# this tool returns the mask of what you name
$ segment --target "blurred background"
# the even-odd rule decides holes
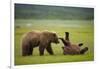
[[[15,65],[30,64],[35,64],[52,63],[66,62],[83,61],[89,61],[94,60],[94,8],[75,7],[57,6],[38,5],[32,4],[17,4],[17,3],[13,6],[15,6],[15,14],[14,12],[15,18],[15,48],[14,52],[15,54]],[[63,55],[63,52],[61,48],[63,45],[61,41],[59,45],[52,44],[53,50],[55,54],[54,56],[49,55],[45,50],[45,55],[43,57],[39,56],[38,48],[35,48],[32,56],[29,56],[25,57],[21,56],[21,39],[23,35],[24,34],[32,30],[36,30],[43,31],[43,30],[54,31],[59,35],[57,36],[64,37],[64,32],[69,32],[70,34],[70,40],[73,41],[71,42],[76,44],[81,43],[85,44],[84,45],[82,48],[87,46],[88,48],[89,46],[89,51],[84,55]]]

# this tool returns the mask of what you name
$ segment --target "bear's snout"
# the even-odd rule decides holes
[[[60,42],[57,40],[56,43],[57,44]]]

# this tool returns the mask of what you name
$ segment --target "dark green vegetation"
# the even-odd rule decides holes
[[[15,65],[19,65],[36,64],[54,63],[66,62],[70,62],[85,61],[90,61],[94,59],[94,31],[93,14],[93,8],[77,8],[63,7],[55,7],[52,9],[53,7],[47,8],[50,6],[43,6],[32,5],[34,6],[26,5],[17,5],[19,4],[15,5],[15,17],[16,15],[15,24],[15,42],[14,51],[15,57],[14,55],[15,61]],[[63,44],[60,40],[60,43],[56,45],[57,44],[52,44],[53,52],[54,50],[55,55],[52,56],[47,53],[46,50],[44,56],[39,56],[39,54],[38,47],[34,49],[34,52],[32,56],[28,56],[24,57],[21,55],[21,39],[23,35],[24,34],[33,30],[37,30],[41,31],[45,30],[58,32],[57,33],[59,37],[64,37],[64,32],[66,32],[66,31],[70,33],[70,39],[73,43],[77,44],[80,43],[84,43],[83,47],[88,47],[89,49],[89,51],[84,55],[63,55],[63,52],[61,46],[62,48]],[[55,10],[56,12],[56,13],[54,12]],[[50,11],[47,10],[49,9]],[[66,10],[61,10],[64,9]],[[68,11],[70,12],[67,12]],[[74,16],[71,16],[72,15]]]
[[[81,8],[77,7],[79,8],[71,7],[62,7],[58,6],[60,7],[56,6],[47,6],[43,5],[45,6],[41,5],[32,5],[20,4],[16,4],[15,9],[16,10],[15,13],[15,18],[28,19],[26,18],[31,19],[29,18],[34,19],[65,19],[63,20],[70,19],[83,19],[88,20],[89,19],[93,19],[94,17],[93,12],[94,14],[94,9],[92,8],[83,8],[79,7]]]

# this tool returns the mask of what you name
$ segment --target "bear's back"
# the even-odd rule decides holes
[[[30,40],[35,40],[35,42],[38,38],[39,39],[41,33],[37,31],[30,31],[32,32],[27,32],[27,33],[23,35],[22,40],[24,43],[27,42],[32,41]]]

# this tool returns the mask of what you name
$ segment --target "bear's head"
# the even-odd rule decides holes
[[[51,35],[51,42],[56,43],[56,44],[59,43],[58,37],[56,33],[51,33],[52,37]]]
[[[50,43],[54,43],[58,44],[59,42],[57,34],[55,32],[51,32],[45,31],[44,33],[46,38],[47,38]]]

